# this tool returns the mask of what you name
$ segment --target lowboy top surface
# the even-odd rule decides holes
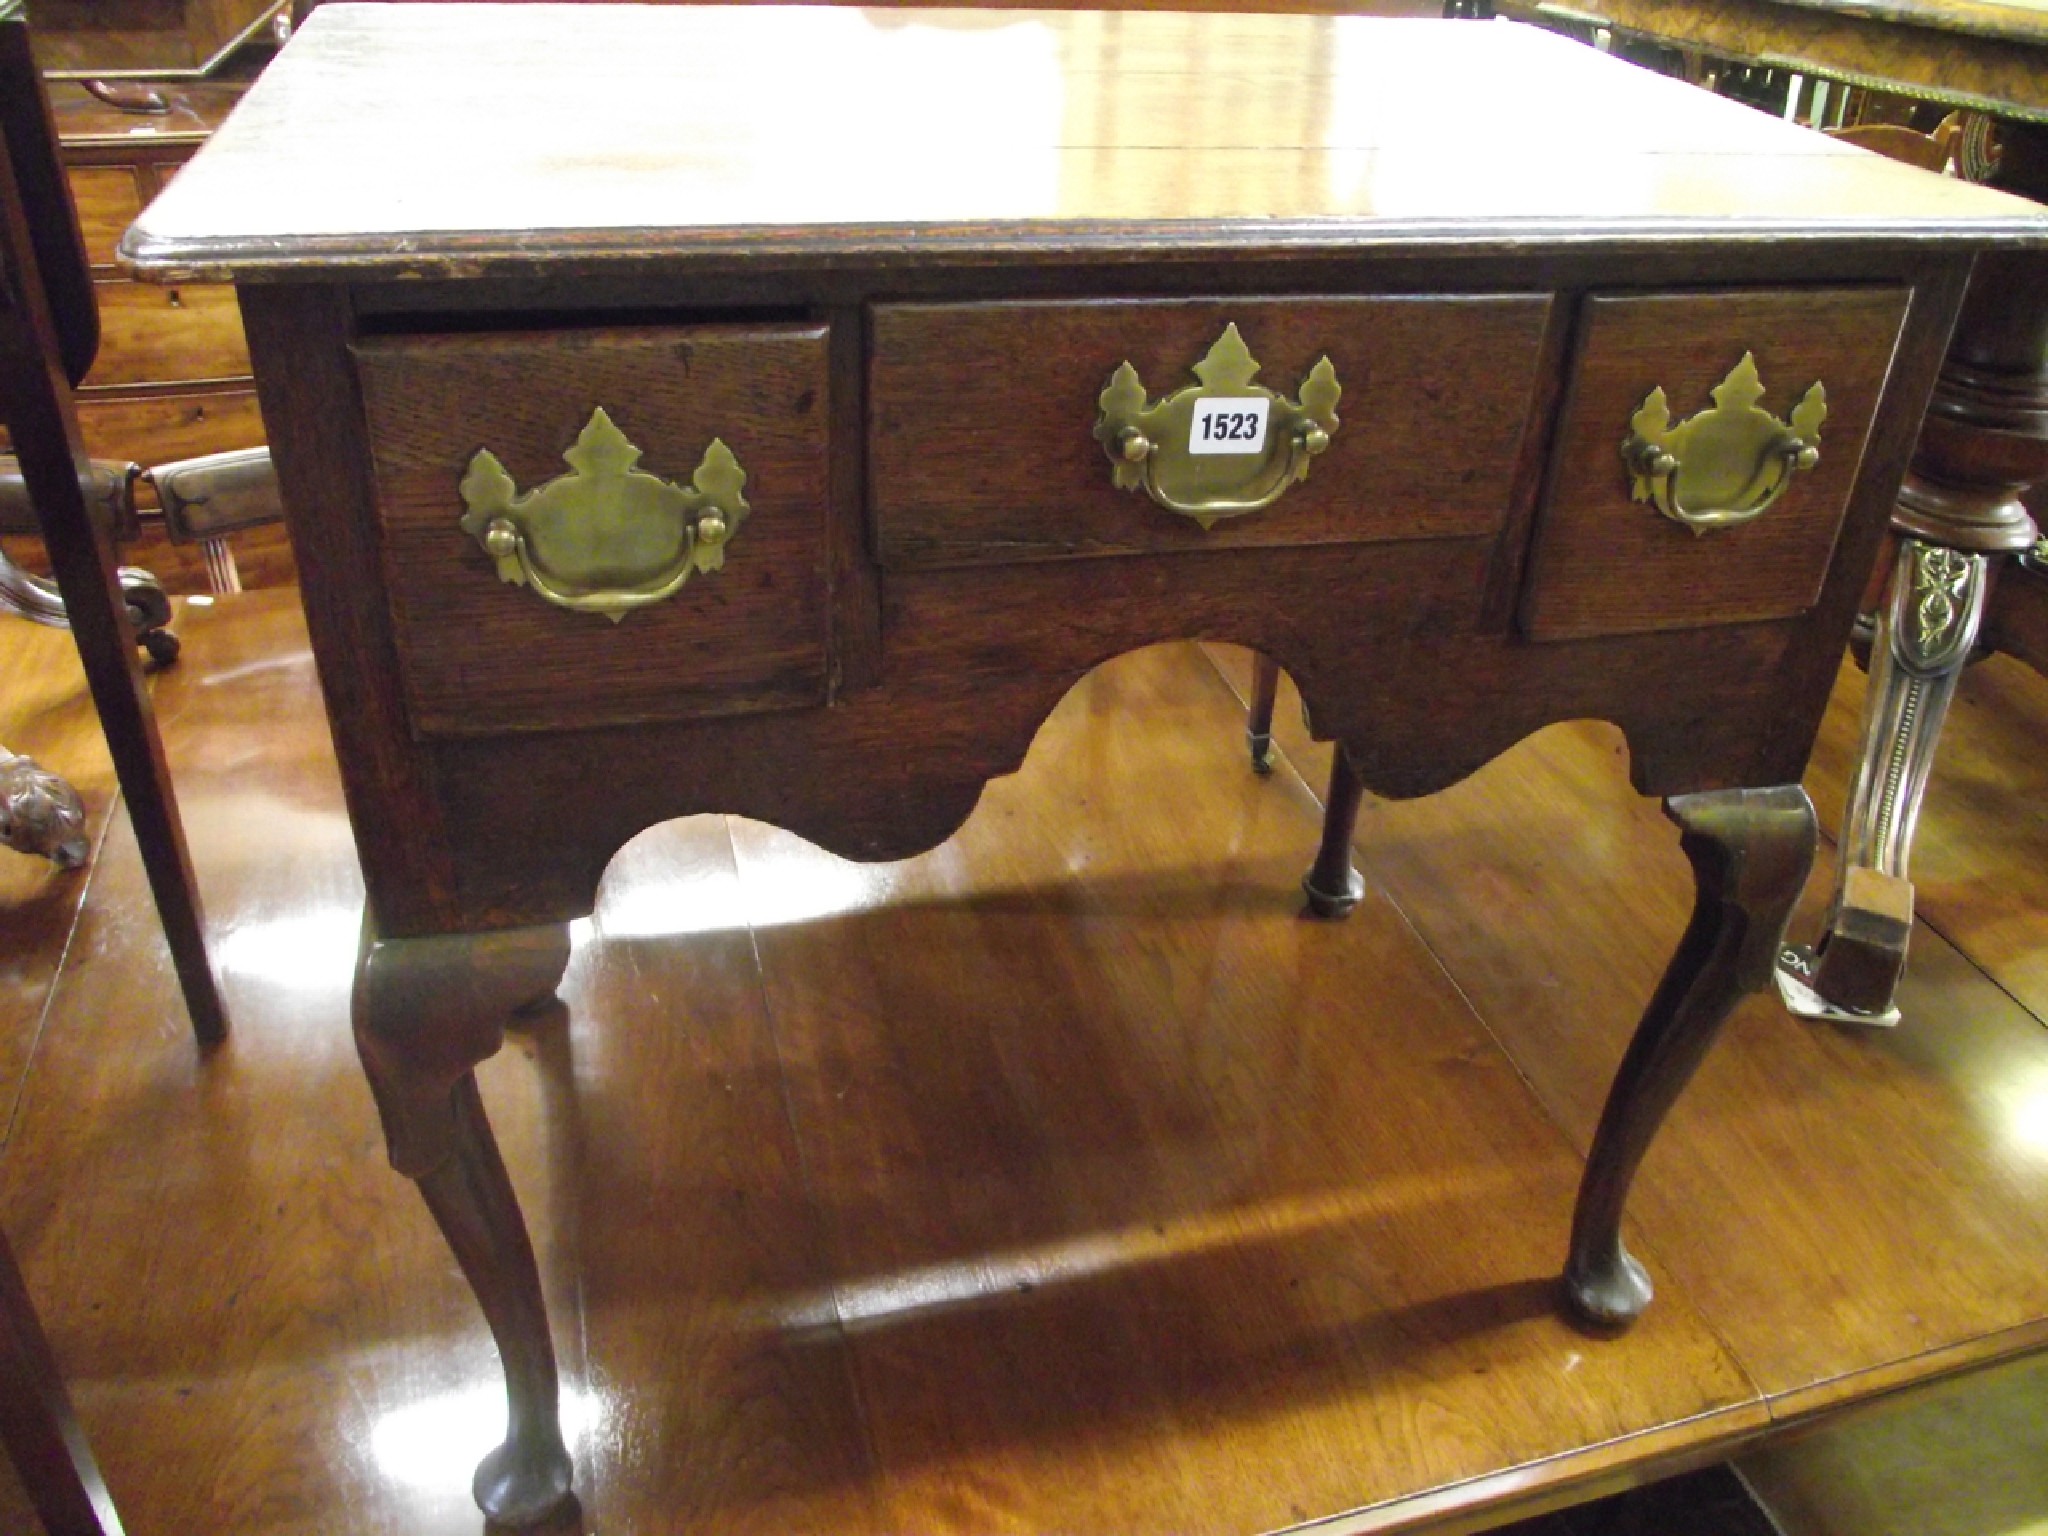
[[[129,233],[122,256],[142,276],[269,280],[317,269],[365,276],[461,275],[568,254],[587,261],[784,254],[883,259],[911,249],[997,257],[1021,250],[1316,248],[1778,237],[2048,242],[2048,212],[1998,194],[1895,165],[1564,41],[1510,24],[1147,12],[910,11],[788,7],[328,4],[317,11],[206,149]]]

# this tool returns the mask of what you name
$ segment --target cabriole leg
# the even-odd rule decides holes
[[[1786,948],[1778,963],[1778,988],[1789,1010],[1804,1017],[1891,1026],[1900,1019],[1893,995],[1904,967],[1914,911],[1907,864],[1944,717],[1979,633],[1989,581],[1988,556],[1905,538],[1872,648],[1860,764],[1843,826],[1836,888],[1816,949]]]
[[[394,1168],[415,1181],[483,1310],[503,1362],[509,1406],[507,1439],[477,1468],[472,1491],[485,1514],[507,1527],[533,1524],[560,1508],[570,1497],[572,1466],[559,1426],[557,1373],[535,1258],[510,1181],[484,1113],[472,1069],[499,1049],[507,1016],[553,992],[570,953],[566,928],[552,926],[492,934],[381,941],[365,935],[353,997],[357,1045],[380,1112]]]
[[[1739,999],[1767,984],[1794,903],[1810,871],[1817,839],[1816,816],[1802,788],[1786,786],[1759,790],[1730,790],[1670,798],[1664,808],[1682,830],[1681,845],[1695,871],[1696,899],[1692,917],[1622,1060],[1597,1129],[1578,1199],[1564,1284],[1569,1305],[1582,1320],[1607,1330],[1628,1326],[1647,1306],[1653,1291],[1647,1272],[1622,1246],[1621,1222],[1628,1190],[1653,1137]]]

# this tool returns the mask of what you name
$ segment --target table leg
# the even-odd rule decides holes
[[[1310,914],[1320,918],[1337,919],[1346,916],[1364,896],[1364,881],[1351,863],[1353,837],[1364,785],[1339,744],[1334,748],[1321,840],[1315,861],[1302,882]]]
[[[415,1181],[479,1302],[502,1358],[509,1405],[507,1438],[477,1469],[472,1488],[479,1506],[495,1521],[515,1528],[543,1520],[571,1498],[572,1464],[559,1427],[557,1371],[535,1257],[512,1187],[483,1110],[472,1069],[499,1049],[508,1015],[547,996],[558,984],[569,954],[566,928],[550,926],[499,933],[382,941],[366,934],[354,990],[355,1039],[382,1119],[393,1167]]]
[[[1891,526],[1902,541],[1872,658],[1862,758],[1842,838],[1838,881],[1824,933],[1814,949],[1788,948],[1780,957],[1777,983],[1787,1007],[1801,1016],[1870,1024],[1897,1023],[1896,993],[1912,926],[1912,888],[1905,877],[1911,841],[1947,704],[1978,632],[1994,560],[2026,552],[2040,536],[2020,497],[2048,477],[2048,263],[2033,253],[1986,254],[1978,261]],[[2048,125],[2002,127],[2002,156],[1993,186],[2048,202]]]
[[[1272,727],[1280,669],[1277,662],[1263,653],[1253,653],[1252,695],[1248,711],[1247,741],[1252,769],[1261,776],[1270,775],[1273,769],[1272,748]]]
[[[1666,1114],[1694,1073],[1738,1000],[1768,983],[1791,909],[1810,871],[1817,840],[1815,814],[1803,789],[1796,785],[1767,789],[1740,789],[1672,797],[1665,811],[1682,829],[1681,845],[1692,866],[1697,889],[1693,914],[1619,1067],[1592,1145],[1578,1199],[1564,1284],[1571,1309],[1585,1322],[1609,1330],[1628,1326],[1652,1299],[1651,1279],[1621,1243],[1621,1222],[1627,1195],[1638,1167]]]
[[[76,1417],[53,1356],[7,1241],[0,1235],[0,1440],[49,1536],[123,1536],[121,1523]]]

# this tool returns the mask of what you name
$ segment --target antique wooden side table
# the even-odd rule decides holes
[[[1697,910],[1622,1064],[1590,1157],[1564,1270],[1567,1304],[1592,1326],[1625,1326],[1651,1291],[1619,1237],[1624,1195],[1654,1132],[1738,996],[1764,984],[1815,839],[1799,776],[1977,253],[2048,241],[2040,208],[1875,159],[1544,35],[1502,24],[1143,14],[328,4],[122,246],[140,276],[238,284],[370,901],[355,1027],[397,1168],[416,1180],[476,1291],[504,1357],[511,1427],[474,1485],[490,1515],[532,1522],[569,1496],[553,1357],[531,1250],[474,1085],[510,1010],[550,992],[611,853],[657,819],[715,811],[767,819],[855,859],[896,859],[945,839],[1077,677],[1119,651],[1180,636],[1228,637],[1278,657],[1373,790],[1415,796],[1451,783],[1547,722],[1597,715],[1625,731],[1636,788],[1664,798],[1698,877]],[[1441,121],[1433,81],[1465,79],[1472,117]]]

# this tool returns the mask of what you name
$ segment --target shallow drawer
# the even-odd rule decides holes
[[[413,731],[424,736],[573,728],[793,707],[823,701],[826,675],[826,328],[794,326],[666,328],[367,338],[354,348],[365,397],[390,596]],[[522,496],[561,476],[600,408],[628,444],[578,454],[585,492],[599,459],[638,450],[637,473],[689,489],[713,439],[723,441],[744,473],[745,518],[732,529],[721,568],[693,570],[669,596],[619,617],[555,606],[534,586],[509,583],[476,537],[464,530],[464,482],[480,449],[493,454]],[[640,488],[599,503],[584,495],[547,504],[578,527],[596,515],[610,530],[592,566],[640,567],[673,524],[674,495],[636,480]],[[586,591],[629,582],[592,576]]]
[[[1550,302],[1546,295],[1468,298],[1287,299],[887,306],[875,310],[870,402],[872,515],[879,560],[890,567],[988,563],[1152,551],[1483,535],[1498,529],[1505,514]],[[1329,357],[1341,392],[1338,429],[1307,475],[1263,510],[1203,525],[1112,483],[1113,466],[1094,434],[1104,387],[1127,360],[1153,401],[1197,383],[1193,370],[1232,323],[1259,368],[1255,383],[1291,400],[1320,358]]]
[[[1593,297],[1580,317],[1574,374],[1556,440],[1521,609],[1523,629],[1534,639],[1554,640],[1792,617],[1813,606],[1825,577],[1908,302],[1903,289],[1854,289]],[[1717,405],[1730,413],[1745,394],[1744,380],[1730,380],[1747,353],[1764,393],[1756,406],[1786,426],[1812,384],[1823,385],[1826,411],[1817,436],[1818,462],[1791,475],[1778,496],[1749,522],[1697,530],[1661,512],[1654,499],[1637,499],[1638,481],[1622,453],[1639,411],[1660,387],[1674,430]],[[1677,507],[1694,513],[1715,511],[1680,494]]]
[[[189,394],[153,394],[130,397],[89,397],[78,404],[79,425],[89,453],[95,457],[127,459],[149,467],[232,449],[257,447],[265,443],[264,430],[253,389],[229,388]]]
[[[137,166],[108,166],[72,167],[66,173],[89,259],[94,266],[111,268],[114,264],[114,250],[123,232],[140,215],[142,203]]]
[[[251,368],[233,287],[208,285],[168,288],[117,280],[95,283],[101,318],[101,345],[85,384],[96,388],[153,383],[209,381],[250,377]]]

